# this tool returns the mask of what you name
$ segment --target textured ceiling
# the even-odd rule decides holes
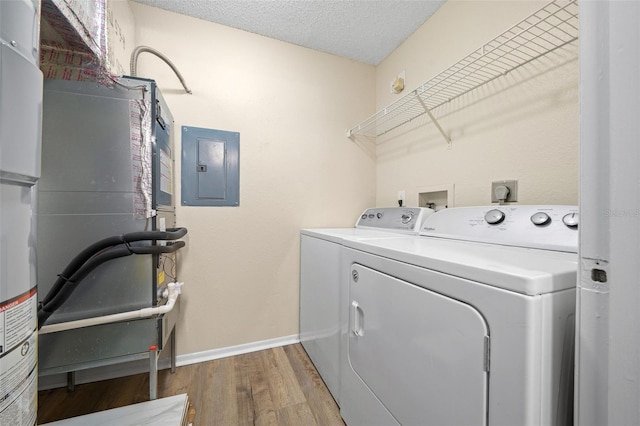
[[[175,0],[131,0],[136,2],[172,11],[314,49],[349,58],[376,66],[385,58],[434,13],[446,0]]]

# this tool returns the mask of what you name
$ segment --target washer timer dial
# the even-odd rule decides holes
[[[530,218],[532,223],[537,226],[542,226],[547,224],[550,223],[551,219],[547,213],[543,212],[538,212],[534,214]]]
[[[408,212],[401,215],[401,222],[404,224],[406,224],[410,222],[413,218],[413,214],[412,212]]]
[[[562,220],[564,224],[568,227],[573,228],[577,228],[579,224],[579,214],[577,213],[569,213],[564,216]]]
[[[496,225],[501,223],[503,222],[505,218],[505,214],[501,211],[497,209],[492,209],[485,214],[484,218],[487,223],[492,225]]]

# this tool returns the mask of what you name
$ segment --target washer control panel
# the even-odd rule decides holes
[[[434,212],[432,209],[427,208],[397,207],[391,208],[373,208],[365,210],[356,222],[356,228],[369,228],[383,230],[392,230],[407,233],[417,234],[420,230],[424,220]]]
[[[579,214],[577,206],[559,205],[541,205],[525,206],[508,205],[510,206],[470,207],[453,208],[442,210],[426,219],[419,234],[425,236],[507,245],[571,252],[577,253],[578,243]]]

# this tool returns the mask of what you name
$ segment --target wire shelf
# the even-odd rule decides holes
[[[578,7],[577,0],[555,0],[545,6],[431,79],[387,107],[379,111],[358,125],[347,131],[347,136],[363,135],[373,137],[382,135],[427,113],[443,134],[448,139],[435,120],[430,111],[487,83],[578,39]]]

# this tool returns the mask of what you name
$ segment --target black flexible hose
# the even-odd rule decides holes
[[[187,229],[181,227],[179,228],[169,228],[165,231],[141,231],[129,233],[122,235],[124,242],[132,242],[146,240],[175,240],[181,238],[187,234]]]
[[[103,263],[116,258],[137,254],[153,254],[172,253],[185,246],[183,241],[174,242],[164,246],[148,246],[132,247],[127,243],[149,240],[175,240],[187,234],[187,228],[170,228],[165,231],[141,231],[109,237],[92,244],[74,257],[64,270],[40,304],[38,310],[38,328],[42,327],[47,320],[70,296],[82,280],[94,269]]]
[[[47,294],[40,302],[45,306],[55,296],[65,283],[67,278],[72,275],[88,260],[97,253],[109,247],[129,242],[133,242],[147,240],[175,240],[180,238],[187,234],[187,228],[169,228],[165,231],[142,231],[112,236],[98,241],[90,245],[75,256],[59,276]]]
[[[122,235],[105,238],[92,244],[76,255],[59,276],[45,297],[41,301],[42,304],[47,304],[55,295],[65,283],[67,278],[71,275],[89,259],[98,252],[112,246],[123,243],[123,235]]]
[[[78,269],[72,276],[65,280],[60,289],[50,299],[47,303],[42,303],[38,310],[38,329],[40,329],[51,315],[64,303],[79,284],[81,280],[87,276],[91,271],[101,264],[109,260],[127,256],[132,254],[128,247],[123,245],[118,247],[113,247],[93,257]]]
[[[134,254],[158,254],[173,253],[186,245],[184,241],[180,241],[172,243],[163,246],[153,246],[133,247],[129,247],[130,251]]]

